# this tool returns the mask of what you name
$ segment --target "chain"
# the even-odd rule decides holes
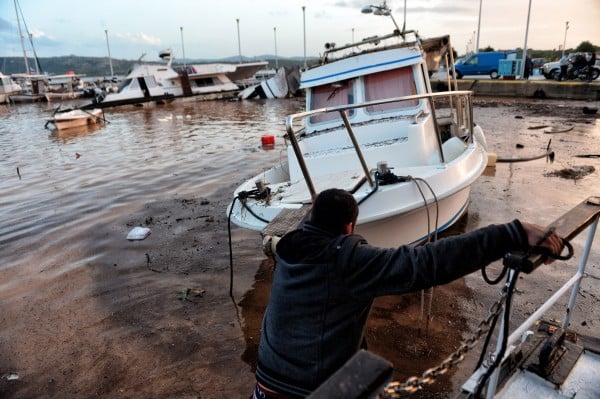
[[[414,376],[410,377],[402,383],[395,381],[391,382],[385,387],[381,397],[387,399],[398,399],[402,393],[407,394],[412,394],[435,382],[437,378],[446,373],[454,366],[463,361],[466,353],[475,346],[481,337],[489,331],[492,322],[501,312],[507,296],[507,289],[506,286],[501,290],[500,298],[490,306],[487,317],[480,322],[475,332],[467,339],[463,341],[456,351],[455,351],[438,365],[425,371],[420,377]]]

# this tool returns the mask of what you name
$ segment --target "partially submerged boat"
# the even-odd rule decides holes
[[[59,131],[62,130],[77,128],[84,126],[99,124],[105,121],[102,109],[97,108],[92,110],[73,109],[56,112],[53,117],[47,121],[46,126],[49,124],[53,124]]]
[[[16,83],[8,76],[6,76],[0,72],[0,104],[4,103],[8,103],[11,95],[21,94],[22,90],[21,86]]]
[[[288,116],[286,120],[287,161],[249,179],[235,190],[233,200],[228,209],[231,221],[239,226],[272,235],[284,234],[289,215],[305,214],[314,195],[328,188],[340,188],[351,192],[360,205],[356,231],[374,245],[387,246],[419,243],[452,225],[467,211],[471,186],[487,166],[486,142],[482,129],[473,122],[471,91],[432,92],[428,72],[434,69],[444,55],[451,54],[450,39],[446,36],[424,40],[415,32],[396,29],[389,35],[373,37],[338,48],[329,43],[321,61],[301,74],[301,89],[306,90],[306,111]]]
[[[264,78],[257,77],[257,82],[249,85],[239,92],[238,98],[242,100],[253,99],[267,99],[286,98],[295,94],[299,87],[300,74],[298,68],[290,68],[282,67],[270,75],[264,74]]]
[[[235,96],[239,90],[239,86],[231,79],[244,79],[265,66],[267,62],[256,62],[244,64],[225,64],[221,63],[201,64],[187,66],[178,71],[172,67],[173,56],[171,50],[164,50],[159,53],[159,57],[167,63],[161,64],[144,64],[140,63],[142,56],[120,84],[117,92],[106,94],[100,91],[90,104],[83,105],[81,109],[103,108],[127,105],[137,105],[168,102],[178,98],[191,97],[198,100],[230,98]]]

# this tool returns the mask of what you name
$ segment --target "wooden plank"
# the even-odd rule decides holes
[[[556,233],[568,241],[570,241],[589,226],[600,217],[600,197],[589,197],[554,221],[547,228],[556,228]],[[529,274],[544,262],[544,256],[538,255],[534,255],[526,259],[525,262],[521,261],[518,255],[516,256],[509,256],[505,257],[504,261],[509,267],[513,267],[517,266],[522,271]]]
[[[600,216],[600,197],[589,197],[552,223],[547,227],[554,227],[559,235],[568,240],[572,239],[580,233]]]

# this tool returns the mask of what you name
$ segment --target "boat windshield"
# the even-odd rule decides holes
[[[365,92],[365,101],[369,102],[383,99],[413,95],[417,94],[416,86],[412,71],[412,67],[408,66],[403,68],[390,70],[364,76]],[[416,100],[398,102],[374,105],[366,107],[367,112],[371,113],[375,113],[412,107],[418,104]]]
[[[313,110],[322,108],[346,105],[354,103],[354,98],[353,81],[348,80],[341,82],[337,82],[330,84],[315,87],[311,89],[310,100],[310,109]],[[340,117],[337,112],[327,112],[312,116],[310,118],[310,123],[317,123],[339,119]],[[352,116],[355,110],[348,110],[348,116]]]

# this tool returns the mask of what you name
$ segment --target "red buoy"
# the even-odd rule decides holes
[[[263,146],[273,146],[275,143],[275,137],[272,135],[263,135],[261,138],[261,142]]]

